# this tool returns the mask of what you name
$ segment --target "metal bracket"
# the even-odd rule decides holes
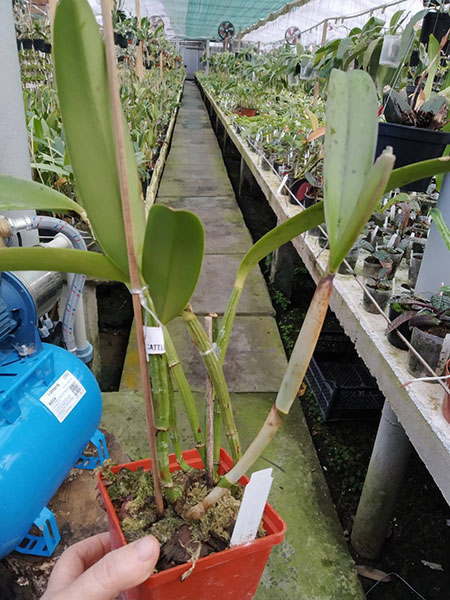
[[[89,456],[81,454],[75,462],[74,467],[85,470],[93,470],[102,465],[105,460],[109,458],[109,455],[104,434],[97,429],[96,431],[90,439],[90,441],[95,447],[97,451],[97,455]]]
[[[29,554],[48,557],[52,555],[61,538],[54,515],[47,507],[43,507],[38,517],[32,523],[42,531],[42,535],[33,535],[28,533],[18,545],[15,549],[18,553]]]

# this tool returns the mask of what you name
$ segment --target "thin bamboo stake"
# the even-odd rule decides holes
[[[50,23],[52,28],[53,28],[53,25],[55,13],[57,2],[57,0],[49,0]]]
[[[163,52],[161,47],[160,56],[160,74],[161,80],[163,77]]]
[[[213,473],[214,467],[214,437],[213,414],[214,409],[213,404],[213,388],[210,377],[206,373],[206,457],[206,463],[205,467],[206,475],[206,483],[209,488],[213,487],[214,483]],[[206,333],[210,341],[213,342],[213,319],[211,314],[205,317],[205,327]]]
[[[144,69],[143,64],[143,40],[140,40],[138,45],[136,48],[136,58],[135,69],[138,80],[142,82]],[[140,0],[136,0],[135,6],[138,28],[142,27],[141,26],[140,4]]]
[[[216,396],[220,404],[221,413],[232,455],[234,464],[241,458],[241,446],[237,429],[235,423],[229,393],[223,373],[222,367],[214,352],[213,347],[208,338],[203,328],[189,305],[183,311],[182,317],[187,326],[188,332],[198,349],[202,357],[207,370],[211,378]]]
[[[119,177],[123,216],[130,276],[130,281],[133,291],[132,298],[138,349],[141,381],[146,412],[150,452],[152,463],[156,509],[158,516],[163,516],[164,511],[158,467],[152,397],[151,389],[147,369],[146,350],[143,332],[143,323],[140,296],[135,292],[141,288],[141,284],[135,252],[131,214],[128,179],[126,163],[123,123],[114,50],[113,32],[111,14],[112,4],[111,0],[102,0],[102,9],[108,76],[110,89],[116,149],[116,155]]]

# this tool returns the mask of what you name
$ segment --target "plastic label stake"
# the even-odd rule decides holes
[[[283,178],[283,179],[280,184],[279,188],[277,190],[277,194],[280,194],[287,181],[288,177],[288,174],[286,174]]]
[[[147,356],[153,354],[165,354],[165,347],[163,331],[162,327],[150,327],[144,326],[144,335],[146,344],[146,348]]]
[[[249,542],[255,539],[262,517],[264,509],[273,480],[272,475],[272,467],[253,473],[248,484],[246,485],[241,505],[233,532],[230,544],[231,547],[241,544]]]

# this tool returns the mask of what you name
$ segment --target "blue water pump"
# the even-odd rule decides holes
[[[37,329],[37,313],[33,299],[20,279],[10,273],[1,273],[0,290],[0,558],[15,550],[23,553],[51,556],[60,539],[54,516],[46,506],[73,466],[85,469],[92,469],[100,465],[108,456],[104,437],[97,429],[101,417],[102,403],[100,390],[94,376],[82,361],[68,351],[57,346],[41,343]],[[85,456],[82,451],[90,441],[97,450],[97,456]],[[42,533],[38,536],[28,532],[34,523]]]

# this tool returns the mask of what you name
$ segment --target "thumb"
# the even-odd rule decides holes
[[[147,536],[133,543],[108,553],[73,582],[65,591],[65,600],[77,600],[81,598],[85,600],[113,600],[120,593],[138,585],[147,579],[152,573],[159,556],[159,544],[155,537]]]

